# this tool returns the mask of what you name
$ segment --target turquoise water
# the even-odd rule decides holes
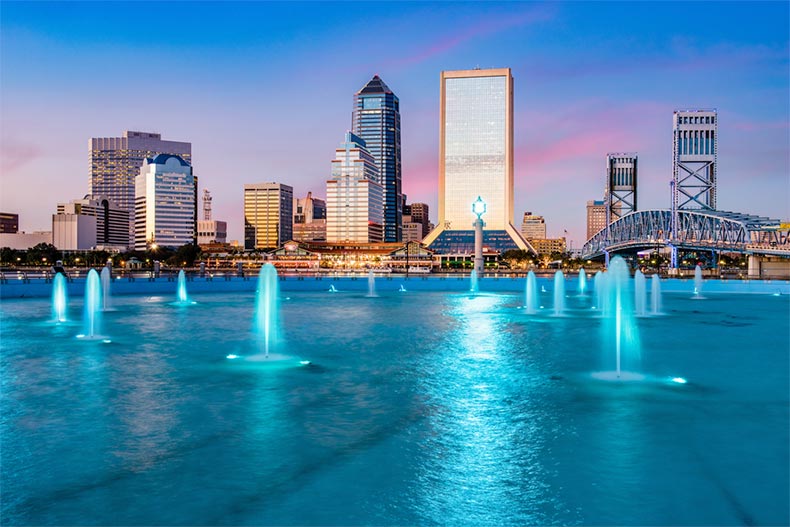
[[[614,369],[614,352],[602,348],[601,321],[590,307],[595,296],[566,298],[566,317],[552,317],[552,291],[540,294],[541,313],[525,315],[523,290],[512,294],[395,293],[380,290],[376,299],[363,293],[289,292],[281,302],[282,339],[277,352],[290,358],[276,364],[243,359],[254,354],[254,293],[189,295],[196,305],[174,306],[172,297],[115,296],[112,311],[104,313],[101,332],[113,342],[81,341],[81,302],[71,301],[68,324],[53,324],[49,300],[8,300],[2,302],[0,459],[2,525],[261,525],[517,525],[534,524],[729,525],[789,523],[790,296],[709,294],[705,300],[692,300],[689,294],[664,294],[664,316],[638,319],[642,372],[650,376],[645,383],[608,383],[591,378],[591,372]],[[667,380],[678,376],[689,380],[684,386]]]

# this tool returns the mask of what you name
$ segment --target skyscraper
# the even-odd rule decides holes
[[[587,228],[587,238],[588,240],[607,226],[606,217],[606,205],[604,200],[591,200],[587,202],[586,208]]]
[[[607,166],[607,182],[605,191],[606,217],[606,223],[610,224],[625,215],[637,211],[637,166],[638,156],[634,153],[609,153],[606,158]]]
[[[471,253],[474,249],[474,240],[472,203],[480,196],[487,206],[487,212],[482,218],[484,222],[483,244],[498,250],[516,249],[533,250],[512,224],[513,216],[513,80],[509,67],[503,69],[448,71],[441,72],[440,119],[439,202],[439,224],[423,242],[439,253],[458,252]]]
[[[293,239],[299,241],[326,241],[326,201],[313,197],[310,191],[305,198],[294,198],[294,208]]]
[[[379,171],[377,182],[382,186],[383,196],[384,242],[402,241],[402,192],[401,169],[401,142],[399,102],[398,98],[377,74],[354,96],[354,108],[352,118],[352,129],[355,135],[364,140],[367,149],[374,158]]]
[[[191,165],[191,143],[162,140],[160,134],[134,131],[124,131],[122,137],[94,138],[89,139],[90,164],[89,194],[105,197],[130,213],[130,237],[134,239],[135,181],[146,158],[153,158],[159,154],[177,155]]]
[[[244,185],[245,250],[266,249],[276,249],[293,237],[293,187],[279,183],[271,182],[270,183],[248,184]]]
[[[533,215],[532,212],[525,212],[523,218],[521,232],[523,237],[531,242],[534,239],[546,239],[546,225],[544,217],[539,215]]]
[[[126,250],[130,245],[128,226],[129,222],[129,212],[119,207],[104,197],[87,195],[83,199],[73,200],[69,203],[59,203],[52,219],[53,227],[53,243],[59,250],[82,250],[95,249]]]
[[[191,165],[178,155],[160,154],[152,158],[145,159],[135,182],[136,203],[135,208],[135,234],[134,245],[136,250],[144,250],[154,245],[173,248],[196,242],[196,184]]]
[[[336,157],[332,162],[332,179],[327,181],[327,229],[326,238],[328,242],[381,242],[383,238],[383,218],[382,187],[378,182],[378,169],[372,154],[365,148],[365,141],[351,132],[346,132],[345,140],[336,151]]]
[[[675,110],[673,117],[673,208],[678,210],[695,209],[716,210],[717,144],[717,113],[715,109],[701,110]]]

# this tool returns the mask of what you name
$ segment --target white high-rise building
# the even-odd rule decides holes
[[[136,197],[135,220],[135,249],[143,250],[154,245],[173,248],[196,242],[196,185],[190,164],[178,155],[159,154],[153,158],[146,158],[135,181]]]
[[[472,225],[476,217],[472,210],[472,204],[479,196],[486,204],[486,213],[482,218],[485,223],[483,244],[497,250],[518,249],[533,250],[513,225],[513,79],[509,68],[480,70],[445,71],[441,73],[440,119],[439,200],[439,224],[423,242],[438,252],[472,252],[474,248],[474,233]]]
[[[68,251],[97,249],[102,250],[125,251],[130,247],[130,241],[128,228],[129,222],[129,212],[121,208],[105,197],[88,195],[82,199],[74,200],[68,203],[61,203],[57,205],[57,213],[52,216],[53,228],[53,243],[58,249]]]
[[[539,215],[533,215],[532,212],[526,212],[523,217],[521,232],[524,238],[529,240],[534,239],[546,239],[546,225],[544,217]]]
[[[717,130],[718,122],[716,109],[701,110],[675,110],[673,117],[673,207],[679,210],[695,209],[716,210],[717,146]]]
[[[361,243],[383,241],[383,227],[384,215],[382,186],[378,182],[378,168],[373,157],[366,148],[365,141],[352,133],[347,131],[343,144],[336,151],[336,157],[332,162],[332,179],[327,181],[327,227],[326,238],[328,242],[356,242]]]

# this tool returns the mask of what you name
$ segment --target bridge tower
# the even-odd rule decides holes
[[[713,109],[693,109],[691,110],[675,110],[673,116],[673,185],[672,210],[716,210],[717,143],[717,111]]]
[[[212,204],[211,206],[212,198],[210,193],[208,189],[204,189],[203,198],[203,212],[205,221],[211,221],[211,212]]]
[[[607,178],[605,191],[606,219],[607,226],[623,216],[637,210],[637,165],[638,157],[636,153],[608,153],[606,157],[607,165]]]

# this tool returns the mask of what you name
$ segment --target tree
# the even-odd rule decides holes
[[[201,251],[199,246],[192,244],[188,244],[180,247],[167,259],[167,264],[175,267],[186,266],[193,266]]]
[[[61,258],[61,253],[54,245],[46,243],[40,243],[28,250],[26,256],[27,263],[34,265],[54,265],[56,261]]]

